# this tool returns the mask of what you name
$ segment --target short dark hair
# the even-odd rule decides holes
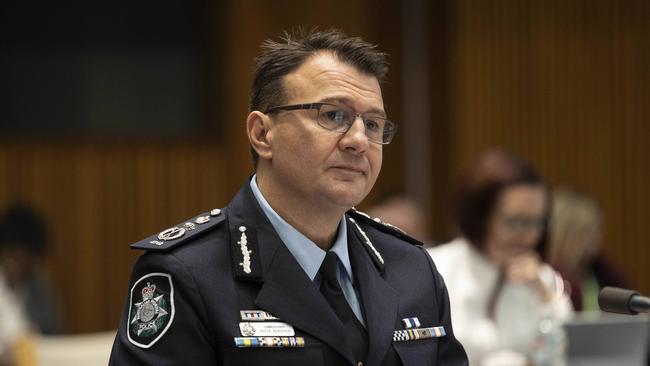
[[[25,249],[39,255],[44,253],[46,248],[46,226],[45,221],[41,215],[34,209],[30,206],[21,202],[15,202],[8,207],[0,219],[0,249],[7,249],[20,248]]]
[[[492,149],[483,153],[462,172],[455,195],[455,220],[462,235],[472,244],[482,250],[486,238],[487,224],[494,210],[501,193],[507,188],[518,185],[544,185],[543,181],[532,164],[502,149]]]
[[[301,29],[293,32],[284,31],[278,42],[268,39],[262,43],[260,55],[256,58],[256,62],[249,103],[249,111],[259,110],[264,111],[271,107],[279,105],[284,103],[286,96],[284,88],[284,77],[297,69],[311,56],[321,51],[330,52],[338,57],[338,59],[355,67],[362,72],[376,77],[381,84],[388,70],[388,64],[386,54],[377,50],[377,46],[369,43],[358,37],[348,37],[342,31],[335,29],[320,31],[315,28],[307,32]],[[254,164],[257,164],[258,157],[254,149],[251,149]]]

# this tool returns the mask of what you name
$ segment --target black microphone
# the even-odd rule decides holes
[[[642,296],[637,292],[631,290],[613,287],[605,287],[599,292],[598,301],[600,309],[604,311],[622,314],[630,314],[634,315],[640,313],[650,312],[650,298]]]

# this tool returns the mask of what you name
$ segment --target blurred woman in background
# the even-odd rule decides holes
[[[549,261],[561,274],[566,282],[566,292],[570,294],[573,305],[576,310],[599,310],[597,299],[600,289],[605,286],[611,286],[627,288],[632,287],[623,274],[608,261],[604,260],[601,254],[602,226],[602,213],[596,201],[584,194],[565,188],[558,188],[553,191],[552,198],[552,212],[549,227],[549,236],[548,255]]]
[[[462,175],[456,196],[455,220],[461,235],[451,242],[428,250],[445,280],[450,298],[454,328],[457,337],[465,347],[471,364],[505,364],[506,361],[495,361],[496,355],[504,355],[504,349],[510,357],[526,362],[524,357],[532,352],[541,320],[561,321],[573,313],[570,301],[563,291],[563,282],[553,269],[542,260],[548,209],[547,191],[540,177],[531,165],[501,150],[492,150],[481,155]]]

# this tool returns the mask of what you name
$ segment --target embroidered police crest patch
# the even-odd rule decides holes
[[[175,308],[174,310],[173,286],[171,275],[163,273],[150,273],[137,280],[131,289],[130,294],[129,317],[127,326],[128,330],[128,338],[131,343],[139,347],[145,348],[149,348],[161,338],[171,326],[174,316]]]

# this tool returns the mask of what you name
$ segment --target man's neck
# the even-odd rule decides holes
[[[285,193],[278,184],[274,184],[273,180],[258,173],[256,183],[264,197],[273,210],[289,224],[316,244],[317,246],[326,251],[332,247],[337,235],[338,226],[345,212],[345,208],[331,207],[323,207],[324,205],[309,201],[303,197]]]

